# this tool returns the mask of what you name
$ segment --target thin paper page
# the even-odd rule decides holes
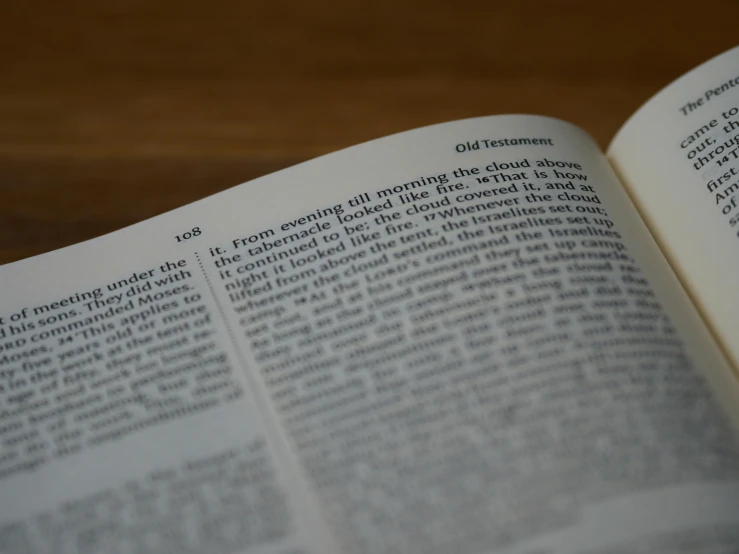
[[[266,421],[236,346],[210,290],[196,250],[179,248],[165,216],[138,228],[126,230],[58,252],[0,268],[0,544],[0,552],[19,554],[79,554],[87,552],[212,552],[254,554],[331,553],[328,536],[302,484],[290,470],[289,453],[281,449],[280,432]],[[183,230],[177,225],[175,234],[198,238],[197,221]],[[145,238],[149,232],[174,243],[164,247]]]
[[[739,300],[735,286],[739,277],[739,48],[735,48],[707,62],[664,89],[640,109],[621,129],[609,147],[608,155],[655,237],[732,361],[735,368],[739,368]]]
[[[723,400],[736,397],[728,367],[594,142],[583,131],[558,120],[531,116],[498,116],[438,125],[374,141],[274,174],[97,240],[0,268],[3,391],[2,438],[8,442],[0,476],[0,536],[33,552],[57,551],[62,538],[74,554],[86,539],[104,550],[186,550],[265,552],[321,551],[323,515],[347,552],[472,552],[623,553],[638,548],[667,552],[684,537],[709,549],[733,541],[739,517],[739,452],[735,432],[709,390],[705,373]],[[676,508],[654,513],[659,504]]]
[[[345,552],[370,553],[522,552],[619,554],[642,550],[673,554],[684,541],[707,553],[737,542],[739,457],[736,432],[712,400],[701,373],[707,373],[727,401],[738,396],[728,368],[598,148],[585,133],[561,121],[527,116],[505,116],[446,124],[381,140],[311,164],[311,182],[343,182],[341,192],[312,195],[314,188],[295,189],[288,215],[254,214],[254,229],[218,244],[218,256],[206,266],[218,275],[213,284],[234,326],[253,339],[247,352],[312,488],[317,491]],[[274,179],[262,199],[279,197],[282,184]],[[307,182],[301,167],[288,180]],[[688,339],[701,350],[686,350]]]

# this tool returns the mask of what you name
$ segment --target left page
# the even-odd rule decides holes
[[[332,552],[313,504],[289,466],[289,453],[280,446],[279,433],[269,425],[214,299],[200,261],[208,252],[190,246],[212,231],[187,211],[171,214],[96,240],[0,268],[0,553],[76,554],[89,552],[299,554]]]

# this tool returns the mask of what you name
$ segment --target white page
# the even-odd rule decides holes
[[[175,242],[174,234],[184,234],[206,218],[217,229],[219,218],[209,205],[193,206],[100,238],[0,268],[0,310],[3,320],[0,342],[0,441],[0,552],[66,553],[91,552],[234,552],[274,554],[322,553],[332,550],[331,541],[315,508],[315,501],[291,469],[290,456],[265,414],[202,270],[196,252],[206,256],[206,249]]]
[[[144,479],[151,471],[180,465],[183,460],[221,454],[216,460],[229,460],[228,449],[250,443],[260,453],[261,443],[254,440],[266,438],[266,456],[279,469],[274,487],[286,495],[292,525],[289,537],[271,542],[276,548],[287,553],[294,545],[317,551],[330,541],[322,531],[320,516],[325,515],[346,546],[359,550],[391,551],[401,545],[409,552],[431,546],[443,552],[444,543],[428,543],[429,537],[414,539],[412,529],[391,526],[391,520],[382,520],[393,512],[377,513],[380,521],[365,520],[369,513],[338,514],[347,495],[358,494],[381,511],[387,508],[382,491],[356,480],[350,490],[323,490],[294,432],[299,429],[287,419],[264,370],[290,356],[290,349],[272,352],[254,341],[263,340],[248,318],[271,317],[269,307],[295,311],[296,297],[316,284],[300,289],[301,272],[314,263],[306,261],[304,267],[284,272],[284,283],[276,281],[278,262],[258,267],[255,262],[267,259],[265,254],[248,254],[249,248],[274,242],[290,232],[328,223],[315,236],[340,242],[348,254],[362,249],[353,245],[345,228],[379,217],[379,211],[366,215],[362,206],[382,206],[389,200],[393,208],[425,204],[428,200],[409,199],[406,206],[395,188],[424,176],[447,174],[455,203],[458,197],[480,191],[480,198],[471,195],[468,205],[505,198],[491,192],[487,197],[481,192],[490,186],[477,186],[474,174],[451,178],[458,169],[485,168],[495,162],[550,159],[570,160],[597,194],[607,219],[621,238],[614,245],[624,244],[685,341],[670,339],[676,366],[649,369],[676,387],[691,383],[690,400],[702,411],[693,414],[686,405],[685,434],[660,439],[665,444],[664,458],[650,462],[655,479],[636,495],[632,483],[628,487],[611,489],[592,483],[573,497],[572,492],[557,497],[563,502],[553,518],[551,490],[571,484],[571,471],[560,466],[543,466],[541,474],[532,474],[526,500],[515,494],[487,499],[485,508],[469,510],[480,500],[470,496],[442,497],[440,514],[428,520],[438,530],[448,529],[456,520],[445,516],[459,502],[465,507],[465,527],[454,527],[456,551],[505,550],[508,546],[522,550],[590,552],[596,549],[629,547],[624,541],[675,541],[676,533],[693,532],[704,535],[699,544],[707,546],[729,539],[727,529],[716,527],[715,537],[708,536],[708,528],[738,521],[734,480],[728,477],[725,460],[733,460],[735,441],[727,423],[706,391],[698,370],[707,375],[724,401],[737,397],[735,382],[727,380],[728,368],[591,138],[562,121],[517,115],[461,121],[393,136],[353,148],[263,178],[100,239],[0,268],[0,317],[5,335],[1,354],[27,351],[25,346],[13,347],[14,337],[33,341],[34,335],[49,329],[69,329],[70,324],[123,307],[122,312],[83,326],[103,330],[57,344],[70,333],[50,337],[51,357],[80,343],[111,339],[105,349],[107,357],[84,366],[85,352],[73,357],[70,353],[60,365],[92,386],[101,376],[84,374],[89,366],[101,367],[117,358],[119,364],[110,371],[131,387],[130,378],[117,369],[131,367],[136,379],[156,375],[139,386],[166,385],[161,398],[181,397],[180,404],[196,393],[192,383],[179,384],[178,373],[168,376],[156,371],[181,367],[179,358],[164,358],[161,352],[151,354],[161,361],[151,367],[144,360],[125,361],[122,355],[107,352],[129,336],[117,337],[130,331],[141,339],[152,331],[146,325],[172,328],[156,345],[173,342],[185,334],[188,347],[215,340],[216,346],[201,353],[191,353],[184,358],[209,365],[205,380],[215,392],[206,392],[200,398],[219,398],[219,405],[177,417],[177,421],[135,428],[117,438],[0,480],[0,519],[8,542],[30,534],[43,551],[43,539],[58,537],[50,529],[73,529],[66,535],[113,541],[113,548],[123,549],[121,536],[145,537],[140,526],[145,525],[130,514],[137,487],[125,483]],[[114,495],[119,513],[101,501],[96,519],[83,510],[64,512],[65,502],[87,497],[105,488],[122,487],[128,496]],[[627,419],[614,419],[614,430],[645,440],[639,429],[625,427],[631,414],[649,414],[650,403],[634,405],[634,399],[620,408],[610,397],[608,407]],[[230,488],[210,484],[194,506],[213,506],[227,523],[236,516],[226,510],[227,497],[212,493]],[[144,283],[182,274],[183,279],[158,288],[178,292],[149,304],[139,300],[150,293]],[[196,544],[207,528],[195,507],[181,521],[188,521],[196,531],[181,532],[181,543]],[[537,501],[548,506],[539,520],[553,526],[549,530],[522,526]],[[90,300],[79,296],[127,277],[124,287],[103,291],[98,300],[112,304],[85,306]],[[545,208],[583,204],[576,201],[519,201],[527,210],[538,204]],[[347,209],[342,221],[322,211],[314,220],[300,218],[341,204]],[[82,312],[41,328],[40,319],[78,309]],[[232,370],[227,372],[219,360],[204,362],[212,350],[225,353]],[[653,506],[667,500],[681,508],[655,516]],[[623,464],[627,472],[650,459],[647,452]],[[306,254],[320,249],[302,249],[283,263],[303,263]],[[162,516],[147,519],[156,552],[156,526],[163,523]],[[655,398],[655,409],[683,410],[678,400],[665,404]],[[160,472],[159,481],[184,488],[171,472]],[[234,533],[228,526],[216,527],[214,543]],[[722,470],[707,477],[706,461],[714,457]],[[134,309],[126,308],[128,296],[115,301],[120,290],[133,291]],[[405,507],[413,518],[424,518],[423,505]],[[112,404],[117,393],[113,385],[106,385],[104,401]],[[688,434],[699,422],[711,430],[706,436]],[[553,228],[585,228],[584,223],[552,223]],[[4,363],[0,370],[11,368],[24,373],[22,361]],[[422,468],[426,456],[417,452],[408,459]],[[685,484],[676,482],[674,467],[687,472]],[[147,319],[126,325],[121,317],[138,315]],[[437,223],[429,223],[436,232],[454,237],[458,230],[442,231]],[[37,323],[38,328],[11,333],[23,323]],[[567,370],[567,355],[549,371]],[[500,522],[510,518],[510,534],[499,531]],[[131,429],[119,422],[107,421],[108,429]],[[214,333],[205,338],[196,338],[202,325]],[[227,395],[240,388],[245,396],[229,401]],[[48,353],[35,353],[28,358],[39,364]],[[373,223],[388,234],[392,222]],[[275,339],[277,328],[271,330],[270,340],[287,344],[287,338]],[[85,439],[103,434],[85,427]],[[577,450],[587,448],[593,436],[575,445]],[[625,351],[616,345],[605,353],[615,355]],[[512,204],[499,204],[492,211],[510,210]],[[175,313],[179,318],[164,326],[164,318]],[[515,143],[520,138],[537,139],[524,146]],[[293,244],[304,246],[312,239],[308,235]],[[331,400],[321,382],[312,384]],[[58,430],[47,431],[47,421],[37,427],[56,436]],[[582,366],[597,373],[596,361]],[[284,321],[280,333],[295,330]],[[200,294],[200,300],[185,301],[183,297]],[[42,395],[37,384],[24,386]],[[475,534],[490,527],[496,534]],[[101,328],[106,322],[115,322],[114,329]],[[408,218],[402,214],[396,219],[401,226]],[[398,454],[411,454],[399,443]],[[209,323],[195,324],[208,313]],[[365,204],[363,193],[377,201]],[[307,415],[303,423],[313,425],[316,422]],[[522,195],[509,190],[508,200]],[[287,432],[283,437],[278,429],[279,421]],[[624,444],[636,456],[635,444]],[[349,223],[346,214],[360,213]],[[3,392],[3,407],[7,405],[8,391]],[[510,433],[517,433],[518,426],[510,424]],[[604,522],[609,522],[609,533],[603,533]],[[194,290],[179,290],[183,282]],[[123,348],[134,355],[140,348]],[[174,300],[179,306],[161,308]],[[337,263],[342,256],[326,255]],[[538,465],[544,452],[530,463]],[[418,214],[410,220],[421,226]],[[508,394],[502,382],[499,394]],[[20,434],[8,429],[6,437]],[[370,481],[379,477],[369,470]],[[491,250],[502,255],[507,248]],[[356,233],[372,234],[372,228]],[[569,463],[582,463],[576,456]],[[355,200],[355,210],[346,205]],[[720,488],[710,481],[721,480]]]
[[[232,260],[213,283],[234,326],[253,340],[247,354],[259,372],[308,481],[323,501],[328,518],[347,552],[475,552],[479,551],[626,552],[639,548],[668,553],[687,538],[707,552],[736,539],[736,434],[711,401],[697,369],[714,380],[725,399],[736,399],[736,383],[597,147],[582,131],[552,119],[513,116],[458,122],[374,142],[372,152],[359,148],[334,155],[343,167],[315,164],[308,180],[296,167],[293,178],[304,182],[342,182],[342,195],[312,197],[312,189],[289,191],[301,207],[282,219],[265,218],[262,226],[219,245],[222,258]],[[692,366],[660,307],[669,308],[682,334],[703,345]],[[301,237],[295,230],[325,224],[331,228]],[[513,137],[542,137],[538,144],[513,145]],[[680,507],[667,513],[653,513],[663,502]],[[284,189],[275,179],[274,198]],[[661,306],[650,300],[657,290]]]
[[[702,65],[668,86],[643,106],[620,130],[609,147],[608,155],[671,263],[714,331],[735,367],[739,367],[739,316],[735,286],[739,265],[737,246],[739,239],[739,213],[737,189],[739,176],[739,48],[735,48]]]

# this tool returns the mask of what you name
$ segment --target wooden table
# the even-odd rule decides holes
[[[566,119],[586,128],[604,145],[627,116],[654,92],[694,65],[736,44],[737,2],[653,2],[625,0],[614,4],[588,1],[423,2],[413,5],[401,0],[362,2],[287,2],[132,0],[41,2],[30,0],[3,0],[0,15],[0,263],[6,263],[103,234],[272,171],[356,143],[406,129],[457,118],[508,112],[542,113]]]

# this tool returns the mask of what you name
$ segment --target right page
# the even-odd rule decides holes
[[[645,104],[619,131],[608,149],[608,156],[661,248],[736,369],[739,365],[739,315],[736,286],[739,269],[739,46],[712,59],[671,84]]]
[[[582,131],[564,122],[533,116],[501,116],[448,123],[382,139],[255,182],[217,206],[223,232],[208,237],[211,254],[201,257],[218,303],[244,350],[244,363],[277,420],[307,484],[346,554],[535,554],[734,554],[739,540],[739,452],[737,436],[708,393],[703,374],[730,405],[739,395],[730,370],[597,145]],[[295,235],[301,223],[328,225],[312,235]],[[238,219],[228,220],[231,206],[238,206]]]

